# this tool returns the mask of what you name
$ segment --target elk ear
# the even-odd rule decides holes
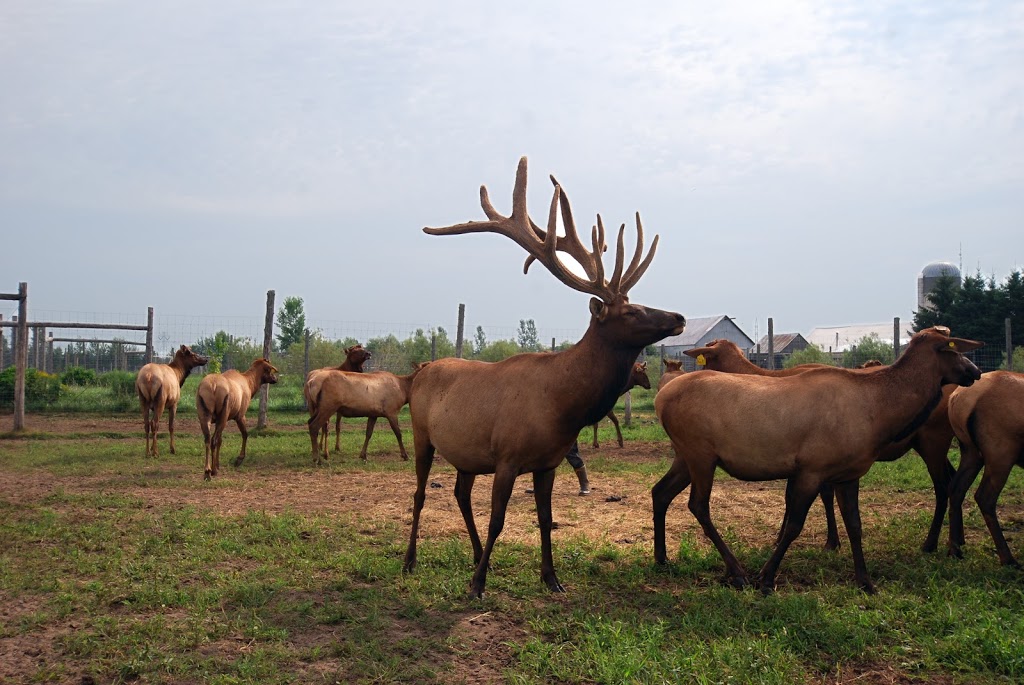
[[[647,367],[647,363],[646,361],[639,364],[641,370],[646,371]]]
[[[940,351],[963,353],[971,352],[984,346],[984,342],[952,337],[938,347]]]
[[[187,346],[183,344],[180,347],[180,351],[183,352],[187,352],[188,350]]]
[[[607,317],[608,307],[603,301],[595,297],[590,300],[589,308],[591,313],[600,323]]]
[[[709,351],[707,347],[701,347],[688,350],[684,350],[683,353],[693,358],[696,358],[704,353]]]

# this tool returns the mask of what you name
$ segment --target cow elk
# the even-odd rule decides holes
[[[174,433],[176,412],[182,386],[193,369],[208,363],[209,359],[196,353],[188,346],[181,345],[169,364],[151,363],[144,365],[137,375],[135,383],[142,410],[146,442],[146,456],[158,456],[157,437],[159,419],[166,405],[168,412],[168,428],[171,454],[175,454],[175,437]]]
[[[232,370],[217,374],[209,374],[203,378],[197,391],[196,403],[199,422],[204,436],[205,454],[205,464],[204,479],[209,480],[218,473],[223,430],[228,420],[234,420],[242,436],[241,450],[233,465],[238,468],[246,457],[247,431],[245,415],[253,396],[263,384],[273,384],[277,382],[277,369],[265,358],[255,359],[248,370],[242,373]]]
[[[747,574],[719,534],[710,517],[709,503],[716,467],[736,478],[747,481],[787,479],[786,510],[774,552],[760,571],[759,583],[763,593],[773,591],[777,569],[788,547],[801,531],[809,508],[824,483],[833,484],[850,541],[858,585],[867,592],[874,592],[863,558],[858,495],[859,481],[886,445],[905,439],[921,426],[941,399],[943,384],[970,385],[981,376],[977,367],[961,353],[980,348],[984,343],[949,337],[947,329],[936,327],[915,334],[900,360],[875,372],[829,368],[812,369],[796,376],[780,377],[729,374],[710,371],[688,374],[670,383],[655,399],[656,413],[670,437],[676,455],[670,470],[652,489],[654,521],[654,551],[656,563],[666,563],[665,516],[672,499],[690,485],[689,508],[725,561],[727,581],[738,587],[747,584]]]
[[[682,360],[664,359],[664,371],[658,383],[658,392],[673,379],[685,373],[682,367]]]
[[[482,597],[493,546],[504,525],[506,508],[518,474],[532,473],[542,550],[541,579],[551,591],[564,592],[554,569],[551,546],[552,515],[551,500],[555,471],[582,429],[606,416],[627,383],[635,360],[644,347],[683,330],[686,321],[682,315],[629,303],[628,294],[652,262],[657,246],[657,236],[643,259],[643,228],[636,214],[637,244],[631,262],[624,263],[624,223],[618,233],[615,266],[608,280],[602,262],[605,229],[599,214],[591,235],[592,251],[580,242],[568,202],[555,178],[546,231],[531,221],[526,205],[527,163],[525,156],[518,164],[511,216],[502,216],[491,205],[485,186],[480,189],[481,205],[489,220],[423,230],[432,236],[484,232],[497,233],[513,240],[528,253],[523,272],[536,260],[566,286],[590,295],[590,324],[581,341],[566,351],[520,354],[495,363],[450,358],[433,362],[416,376],[410,398],[417,478],[410,538],[404,564],[406,572],[415,569],[417,540],[427,481],[435,450],[457,469],[455,495],[473,547],[476,568],[470,586],[471,596]],[[482,547],[473,517],[471,493],[476,475],[494,474],[486,544]],[[575,275],[559,258],[557,252],[564,252],[578,262],[586,276]],[[557,235],[558,210],[563,218],[564,236]]]
[[[935,552],[947,508],[949,484],[955,472],[947,456],[953,436],[946,410],[948,397],[957,385],[947,385],[938,404],[927,419],[916,431],[902,439],[881,447],[876,461],[892,462],[913,449],[922,457],[932,481],[935,503],[931,525],[921,548],[925,552]],[[784,377],[798,375],[812,369],[830,368],[822,364],[803,364],[784,369],[770,370],[763,369],[750,362],[735,343],[721,339],[710,342],[706,346],[686,351],[687,355],[697,358],[699,364],[708,370],[739,374]],[[827,531],[825,550],[839,549],[840,541],[834,507],[834,488],[830,483],[823,483],[820,496],[825,511]],[[866,362],[860,367],[876,373],[884,366],[879,363]]]
[[[983,375],[980,381],[968,388],[957,388],[949,399],[949,418],[961,448],[961,461],[950,488],[949,555],[961,558],[964,539],[963,524],[963,503],[966,493],[982,468],[985,472],[974,496],[995,544],[1000,564],[1019,567],[1005,539],[995,510],[998,498],[1014,465],[1024,467],[1024,374],[1005,371],[994,371]]]
[[[414,378],[429,362],[414,364],[412,374],[400,376],[384,371],[365,373],[334,371],[323,378],[315,400],[316,409],[308,421],[314,464],[318,465],[329,457],[326,440],[318,446],[317,436],[333,414],[352,418],[363,417],[368,418],[364,442],[359,457],[365,461],[367,457],[367,449],[378,418],[385,417],[396,437],[403,461],[408,459],[397,417],[400,410],[408,402]]]
[[[646,389],[650,389],[651,385],[650,380],[647,374],[647,362],[636,362],[626,386],[622,392],[623,395],[628,392],[634,387],[639,386]],[[613,409],[607,413],[607,418],[611,420],[615,428],[618,444],[620,448],[624,447],[624,442],[619,423]],[[598,434],[598,423],[593,424],[593,438],[592,447],[596,449],[599,448]]]
[[[307,376],[303,388],[306,405],[311,417],[316,413],[317,409],[315,402],[320,390],[320,386],[324,378],[333,372],[342,371],[362,373],[365,362],[371,358],[372,354],[359,343],[344,349],[346,358],[339,366],[322,368],[311,371]],[[340,437],[342,414],[339,410],[336,416],[336,440],[335,451],[340,451]],[[322,449],[326,455],[329,427],[329,422],[325,422],[321,433]]]

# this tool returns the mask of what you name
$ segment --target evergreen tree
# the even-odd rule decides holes
[[[539,340],[538,334],[535,323],[533,319],[519,321],[519,330],[517,336],[517,341],[521,351],[528,352],[534,352],[542,350]]]

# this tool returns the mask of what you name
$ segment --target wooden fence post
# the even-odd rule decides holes
[[[19,282],[18,348],[15,352],[16,373],[15,377],[14,420],[13,427],[14,431],[23,431],[25,427],[25,377],[28,359],[28,328],[27,299],[27,282]]]
[[[144,364],[150,364],[153,360],[153,339],[154,317],[154,307],[148,307],[147,316],[146,344],[144,360]]]
[[[463,358],[464,330],[465,308],[465,304],[460,303],[458,309],[457,335],[456,344],[456,358]]]
[[[310,371],[310,362],[309,358],[311,335],[309,330],[307,327],[304,331],[304,347],[303,366],[304,372],[303,379],[308,378]],[[304,391],[303,396],[303,409],[308,411],[308,402]]]
[[[436,361],[437,357],[436,333],[433,330],[431,333],[431,361]]]
[[[0,372],[2,372],[4,368],[4,340],[3,327],[0,327]],[[3,321],[3,316],[4,315],[0,314],[0,321]]]
[[[263,350],[263,357],[269,360],[270,355],[273,331],[273,322],[275,291],[270,289],[267,293],[267,304],[265,322],[265,332]],[[257,427],[259,429],[265,428],[267,423],[267,408],[269,393],[269,385],[263,384],[260,391],[260,397]]]
[[[556,348],[556,341],[555,337],[552,337],[551,346],[551,351],[554,352]]]
[[[1007,355],[1007,370],[1012,371],[1014,370],[1013,365],[1013,352],[1012,337],[1011,318],[1007,317],[1005,320],[1005,335]]]
[[[773,318],[769,316],[768,321],[768,364],[767,368],[770,370],[775,370],[774,342],[774,337]]]
[[[901,349],[900,334],[900,317],[894,317],[893,332],[893,342],[894,362],[899,358]]]

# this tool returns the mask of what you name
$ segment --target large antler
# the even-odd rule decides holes
[[[546,231],[535,224],[528,215],[526,204],[527,158],[523,156],[519,162],[513,194],[513,209],[511,215],[506,217],[497,212],[490,202],[485,185],[480,188],[481,205],[489,221],[472,221],[445,227],[423,228],[424,232],[433,235],[450,235],[479,232],[495,232],[510,238],[530,253],[523,267],[525,274],[534,260],[539,261],[558,279],[572,288],[595,296],[610,304],[617,296],[625,297],[650,265],[656,250],[658,240],[656,236],[646,257],[641,261],[643,249],[643,229],[637,212],[636,219],[638,237],[634,255],[628,267],[623,272],[625,223],[621,226],[618,235],[615,267],[610,281],[605,280],[602,254],[605,248],[605,230],[599,214],[591,235],[592,250],[588,250],[579,239],[569,203],[555,177],[550,177],[554,187]],[[582,266],[587,278],[583,279],[570,271],[556,255],[560,251],[569,254]],[[557,236],[557,214],[560,207],[566,236]]]

